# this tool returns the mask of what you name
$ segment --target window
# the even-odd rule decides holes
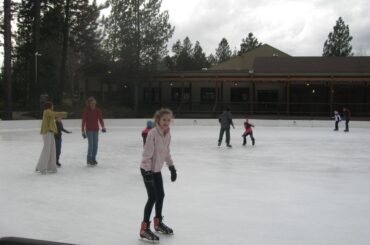
[[[190,89],[188,88],[172,88],[171,91],[171,98],[173,102],[182,102],[180,101],[188,102],[190,98]],[[182,101],[181,99],[182,97]]]
[[[278,102],[278,91],[276,90],[259,90],[257,94],[258,103],[259,102]]]
[[[201,102],[214,102],[216,98],[216,89],[214,88],[201,88]]]
[[[159,103],[160,99],[160,92],[159,88],[144,88],[143,91],[143,101],[146,102],[150,103],[153,102]]]
[[[230,94],[230,98],[231,102],[245,102],[249,100],[249,88],[231,88]]]

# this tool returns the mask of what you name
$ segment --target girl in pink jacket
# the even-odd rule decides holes
[[[171,110],[163,108],[154,113],[154,121],[155,127],[148,132],[146,142],[144,146],[143,156],[140,168],[141,172],[147,192],[148,198],[144,210],[144,218],[141,224],[140,235],[141,239],[154,242],[159,241],[159,237],[150,230],[150,217],[154,204],[155,206],[154,229],[158,232],[169,235],[173,235],[173,230],[162,222],[163,218],[162,213],[164,195],[163,181],[161,171],[165,161],[168,166],[171,173],[171,181],[173,182],[177,179],[177,175],[170,152],[170,144],[171,136],[169,127],[173,114]]]
[[[252,127],[254,127],[254,125],[250,123],[248,119],[246,119],[246,121],[244,123],[245,131],[242,136],[243,138],[243,146],[245,146],[247,142],[246,139],[246,138],[249,134],[252,141],[252,145],[255,145],[255,138],[253,136],[253,132]]]

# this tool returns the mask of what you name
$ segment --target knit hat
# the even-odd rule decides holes
[[[149,120],[148,120],[146,124],[147,126],[147,128],[152,128],[153,126],[153,122]]]

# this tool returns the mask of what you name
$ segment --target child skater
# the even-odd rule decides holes
[[[337,110],[334,110],[334,117],[333,117],[335,121],[335,127],[334,131],[338,131],[338,125],[341,120],[341,119],[340,115]]]
[[[56,119],[57,133],[53,136],[55,137],[56,151],[56,165],[59,167],[61,167],[61,163],[59,161],[60,156],[61,152],[62,142],[62,132],[68,133],[72,133],[72,132],[65,129],[64,128],[61,117],[59,117]]]
[[[246,121],[244,123],[245,131],[242,136],[243,138],[243,146],[247,145],[246,144],[246,138],[249,134],[250,136],[250,137],[252,141],[252,145],[255,145],[255,138],[253,136],[253,132],[252,127],[254,127],[254,125],[249,123],[249,121],[247,118]]]
[[[142,160],[140,168],[144,183],[148,196],[148,198],[144,210],[144,217],[141,224],[140,235],[142,240],[154,242],[159,242],[159,237],[152,232],[150,228],[150,218],[153,207],[155,204],[154,230],[158,232],[169,235],[173,235],[173,230],[163,223],[162,209],[163,205],[164,194],[163,181],[161,171],[165,161],[168,166],[171,174],[171,181],[174,182],[176,180],[177,176],[176,170],[170,153],[170,144],[171,136],[169,127],[173,114],[170,109],[162,108],[154,113],[154,128],[149,131],[144,148]]]
[[[153,126],[153,122],[149,120],[148,120],[146,124],[146,128],[142,131],[143,145],[145,145],[147,136],[149,131],[151,130]]]
[[[41,133],[43,137],[43,141],[44,145],[36,167],[36,171],[46,175],[46,172],[54,173],[57,172],[56,157],[56,151],[54,135],[57,133],[57,127],[55,121],[55,117],[67,117],[67,112],[53,112],[53,104],[50,102],[45,102],[43,106],[44,110],[43,113],[43,117],[41,127]]]

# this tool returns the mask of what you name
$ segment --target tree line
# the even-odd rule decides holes
[[[18,1],[4,0],[1,14],[4,55],[4,65],[1,74],[1,91],[3,95],[0,103],[3,119],[11,119],[13,107],[22,108],[29,110],[38,110],[41,96],[47,94],[57,105],[62,103],[63,98],[70,98],[78,92],[77,80],[95,64],[106,64],[109,68],[104,79],[125,81],[130,86],[132,97],[132,107],[137,110],[138,102],[139,81],[144,81],[160,70],[175,71],[200,70],[225,61],[262,45],[251,32],[241,41],[239,50],[231,50],[226,38],[222,38],[214,54],[206,55],[198,40],[193,44],[188,36],[183,40],[177,40],[171,47],[171,56],[167,45],[175,30],[169,21],[169,11],[160,11],[162,0],[108,0],[103,4],[97,4],[96,0],[92,2],[88,0],[24,0]],[[350,42],[352,38],[349,34],[349,28],[340,17],[337,22],[324,45],[323,56],[345,56],[352,55]],[[107,16],[102,16],[101,11],[109,7],[111,13]]]

